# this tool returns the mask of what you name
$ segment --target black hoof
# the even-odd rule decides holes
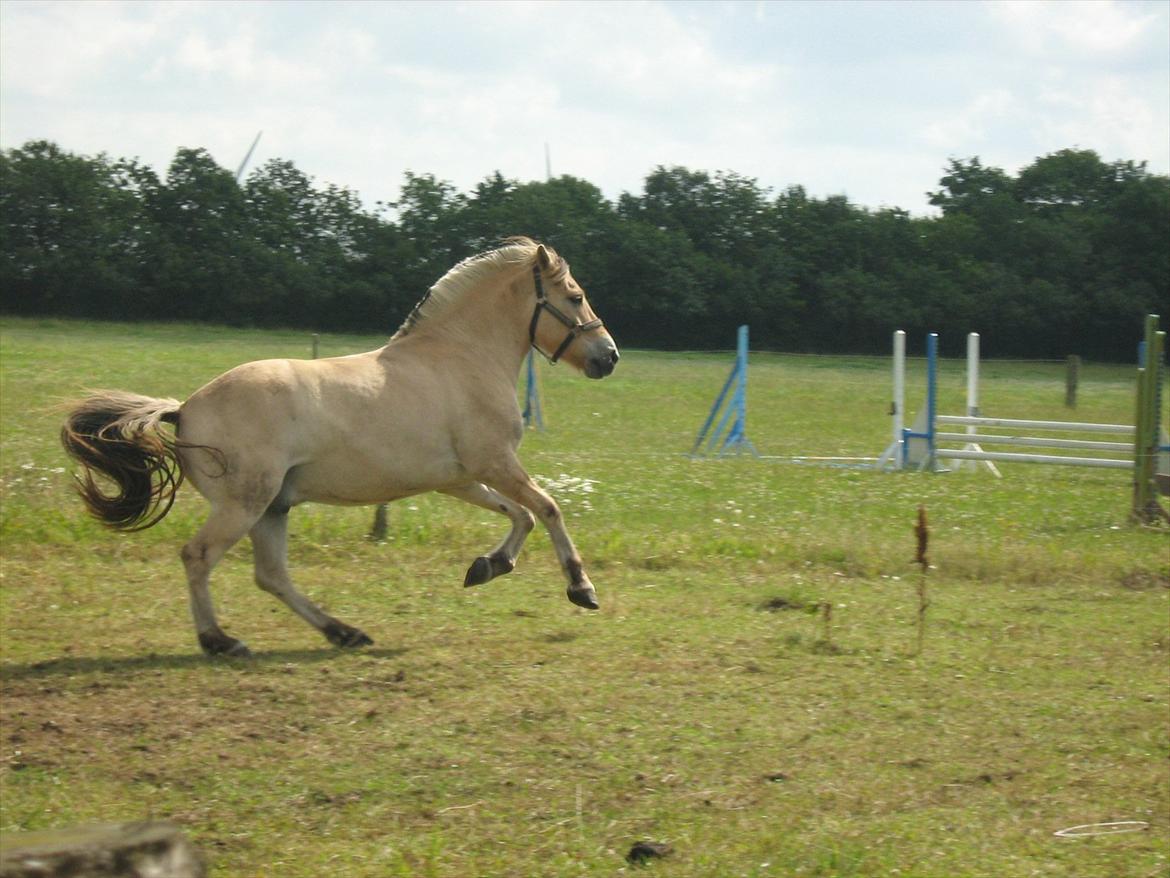
[[[249,658],[252,654],[244,643],[221,632],[214,633],[199,633],[198,639],[203,652],[209,656],[227,656],[235,658]]]
[[[514,563],[505,557],[494,556],[481,556],[476,559],[469,568],[465,577],[464,586],[468,587],[483,584],[497,577],[511,572],[514,568]]]
[[[323,632],[327,639],[334,645],[340,648],[355,648],[372,645],[374,641],[360,630],[339,622],[335,622],[326,626]]]
[[[479,556],[471,565],[466,574],[464,582],[464,587],[469,587],[479,585],[488,582],[492,577],[492,566],[490,560],[485,556]]]
[[[594,610],[599,609],[599,605],[594,588],[589,587],[581,588],[574,588],[570,587],[567,591],[567,596],[572,603],[583,608]]]

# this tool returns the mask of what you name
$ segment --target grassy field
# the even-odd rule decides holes
[[[206,660],[195,645],[177,551],[203,516],[203,500],[187,488],[164,523],[140,535],[111,535],[86,518],[71,490],[54,405],[92,386],[183,398],[220,371],[252,358],[309,355],[307,334],[7,320],[0,322],[1,546],[0,831],[151,818],[177,821],[210,858],[215,876],[602,876],[641,871],[624,860],[633,842],[654,839],[673,848],[643,872],[663,876],[1145,876],[1170,875],[1170,539],[1127,522],[1129,477],[1114,471],[1005,465],[1002,481],[985,473],[895,474],[785,462],[796,455],[876,456],[888,442],[888,360],[752,355],[747,435],[768,459],[689,460],[685,455],[731,365],[731,356],[626,352],[616,374],[600,383],[541,366],[546,433],[529,433],[521,457],[557,494],[603,604],[594,614],[569,605],[547,535],[534,531],[514,574],[474,590],[460,587],[467,564],[502,536],[504,521],[439,495],[394,503],[386,542],[367,541],[372,510],[301,507],[292,514],[293,577],[329,611],[371,634],[376,646],[343,654],[252,585],[248,545],[236,547],[212,578],[222,623],[256,652],[254,660]],[[1060,365],[985,362],[981,404],[988,415],[1067,419]],[[1085,365],[1076,419],[1133,423],[1132,368]],[[931,522],[929,602],[918,651],[919,588],[913,526],[921,503]],[[1149,824],[1144,832],[1073,839],[1053,835],[1073,825],[1132,820]],[[962,410],[963,364],[944,362],[941,410]],[[373,348],[384,338],[324,336],[322,356]],[[918,363],[906,395],[913,409],[924,387]]]

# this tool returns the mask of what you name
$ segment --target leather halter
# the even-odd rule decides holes
[[[603,321],[599,318],[583,323],[578,319],[571,318],[549,302],[544,291],[539,265],[534,264],[532,270],[536,296],[536,303],[530,323],[529,330],[530,345],[548,359],[554,365],[579,335],[603,327]],[[551,357],[537,346],[535,338],[538,323],[542,310],[546,310],[568,329],[568,333]]]

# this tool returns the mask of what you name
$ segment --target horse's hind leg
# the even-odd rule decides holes
[[[502,542],[488,554],[477,557],[468,570],[464,582],[465,587],[482,584],[498,576],[511,572],[523,543],[535,525],[535,519],[527,509],[480,483],[473,483],[454,489],[449,489],[442,492],[472,504],[507,516],[512,521],[512,528]]]
[[[183,548],[180,554],[186,570],[193,618],[199,643],[204,652],[209,655],[249,656],[250,652],[244,643],[224,633],[217,621],[209,589],[209,580],[211,571],[227,551],[249,530],[255,519],[255,515],[246,511],[243,506],[233,505],[213,506],[211,514],[197,533]]]
[[[287,511],[273,506],[255,523],[250,532],[253,550],[256,583],[262,589],[278,598],[303,619],[318,630],[333,644],[340,647],[355,647],[369,645],[374,642],[363,632],[328,615],[294,587],[287,570]]]

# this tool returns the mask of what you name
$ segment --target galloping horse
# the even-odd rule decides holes
[[[320,360],[266,360],[247,363],[220,375],[183,402],[120,392],[99,392],[75,405],[61,431],[64,448],[83,466],[77,487],[91,514],[118,530],[149,528],[167,514],[183,478],[189,479],[212,507],[205,523],[181,550],[198,641],[206,654],[248,655],[248,647],[219,628],[209,590],[209,574],[230,547],[248,533],[253,547],[255,580],[340,648],[372,644],[367,634],[326,614],[294,587],[287,569],[287,520],[290,507],[309,501],[337,504],[374,504],[435,490],[509,517],[512,527],[502,543],[470,564],[464,585],[478,585],[511,571],[537,516],[546,526],[568,583],[567,596],[575,605],[596,610],[597,598],[555,501],[531,479],[515,455],[523,432],[515,389],[519,370],[530,347],[597,380],[612,373],[619,351],[564,262],[551,248],[526,238],[511,238],[503,246],[460,262],[431,288],[384,347],[364,354]],[[117,493],[105,491],[94,473],[113,481]]]

